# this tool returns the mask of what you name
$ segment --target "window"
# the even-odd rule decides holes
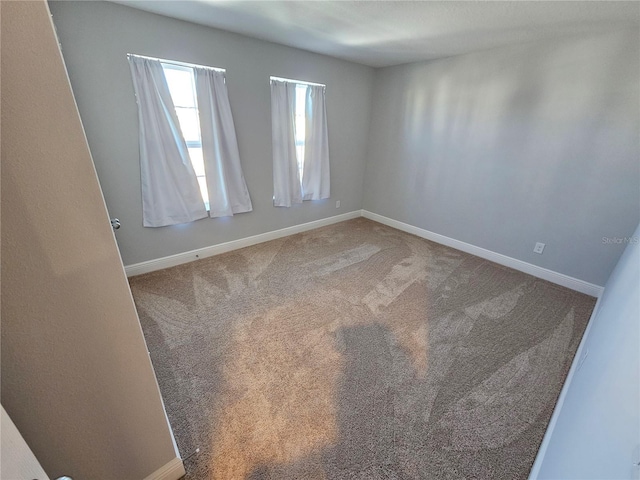
[[[325,100],[326,85],[271,76],[270,81],[271,87],[273,168],[274,176],[274,207],[288,207],[306,200],[319,200],[329,198],[330,192],[330,175],[328,133]]]
[[[194,73],[192,68],[175,64],[161,63],[179,121],[182,133],[187,145],[190,159],[196,174],[201,194],[207,210],[210,209],[202,147],[199,114],[197,105]]]
[[[160,227],[189,222],[207,217],[215,218],[253,211],[251,199],[243,176],[232,113],[227,91],[224,69],[127,54],[138,109],[143,223],[144,227]]]

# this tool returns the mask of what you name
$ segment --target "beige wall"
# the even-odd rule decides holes
[[[50,18],[45,1],[1,3],[2,182],[2,322],[1,331],[2,403],[49,476],[70,475],[77,479],[142,479],[176,457],[153,371],[125,276]]]
[[[39,463],[10,418],[6,412],[4,407],[0,406],[0,443],[1,447],[0,478],[7,479],[31,478],[41,480],[50,480]]]

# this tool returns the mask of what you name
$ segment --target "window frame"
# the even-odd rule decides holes
[[[270,76],[270,82],[275,81],[279,81],[294,84],[296,89],[296,96],[294,100],[294,144],[296,152],[296,158],[299,171],[299,176],[300,184],[302,185],[303,174],[304,170],[304,153],[306,146],[306,99],[307,91],[309,86],[320,86],[326,89],[326,84],[293,79],[275,76]],[[298,140],[298,89],[304,87],[305,91],[304,95],[305,101],[302,108],[302,116],[304,120],[303,124],[302,141]],[[302,158],[300,158],[298,151],[298,147],[302,147]]]

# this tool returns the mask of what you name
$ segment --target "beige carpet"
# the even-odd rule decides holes
[[[478,258],[361,218],[130,279],[131,286],[169,417],[183,458],[201,449],[185,462],[188,479],[443,479],[473,478],[526,479],[565,377],[595,302],[592,298]]]

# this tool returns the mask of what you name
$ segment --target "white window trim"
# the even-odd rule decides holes
[[[133,56],[153,60],[160,61],[161,63],[165,63],[180,66],[187,68],[203,68],[226,73],[226,69],[217,67],[213,67],[204,65],[197,64],[172,60],[155,57],[141,55],[128,53],[127,56]]]
[[[298,84],[317,86],[322,86],[323,88],[327,88],[325,84],[311,82],[300,80],[285,78],[284,77],[270,76],[270,81],[279,81]]]

